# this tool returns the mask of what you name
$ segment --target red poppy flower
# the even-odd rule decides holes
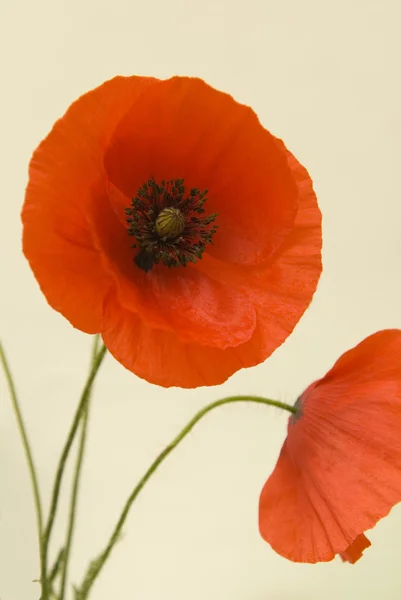
[[[186,387],[219,384],[238,369],[261,363],[286,339],[311,301],[321,270],[321,217],[308,173],[282,144],[261,126],[254,112],[196,78],[175,77],[165,81],[140,77],[117,77],[79,98],[33,154],[23,212],[23,250],[50,305],[64,315],[77,328],[88,333],[100,332],[108,349],[125,367],[153,383]]]
[[[364,534],[391,510],[401,499],[401,330],[385,330],[374,334],[343,355],[323,378],[309,386],[297,401],[298,412],[289,419],[288,434],[275,469],[262,490],[259,511],[259,524],[261,535],[280,554],[293,561],[312,563],[332,560],[337,553],[346,561],[355,563],[370,544]]]

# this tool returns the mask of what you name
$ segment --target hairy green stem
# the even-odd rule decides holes
[[[73,481],[73,485],[71,498],[67,536],[65,546],[65,553],[61,571],[61,583],[59,599],[64,600],[68,571],[69,562],[73,536],[76,514],[78,492],[86,441],[88,420],[89,415],[90,397],[88,397],[83,413],[81,427],[81,433]]]
[[[106,348],[104,345],[94,357],[92,363],[92,367],[89,374],[77,409],[60,458],[53,487],[49,514],[46,527],[43,536],[43,554],[46,575],[47,573],[47,560],[49,543],[58,504],[61,483],[64,472],[67,459],[79,425],[84,413],[93,385],[95,379],[106,353]],[[48,600],[47,596],[42,594],[42,600]],[[95,344],[99,343],[95,339]]]
[[[146,483],[164,460],[180,443],[188,434],[192,429],[207,413],[220,406],[227,404],[238,402],[250,402],[268,405],[282,409],[292,413],[296,413],[296,408],[285,403],[256,396],[234,396],[218,400],[206,406],[199,411],[173,440],[158,456],[135,487],[132,492],[127,501],[107,545],[104,550],[96,559],[91,562],[81,585],[75,592],[75,596],[76,600],[86,600],[91,588],[104,565],[121,533],[123,527],[131,507],[140,492]]]
[[[53,584],[59,572],[64,559],[65,550],[66,549],[62,548],[57,556],[56,560],[50,572],[49,576],[49,580],[50,584]]]
[[[85,450],[86,438],[88,430],[89,409],[90,405],[91,394],[89,394],[86,403],[82,417],[81,430],[78,451],[73,480],[69,517],[68,523],[67,536],[63,557],[63,561],[61,565],[61,580],[59,600],[64,600],[67,581],[68,571],[76,516],[79,484],[82,470],[83,461]],[[96,335],[93,343],[92,352],[92,367],[96,359],[100,343],[100,336]]]
[[[62,548],[59,552],[52,568],[49,575],[49,581],[52,583],[58,574],[61,568],[62,562],[64,559],[65,552],[65,548]],[[92,364],[95,359],[99,349],[101,342],[101,338],[99,334],[95,335],[92,347],[91,358]]]
[[[46,589],[46,573],[43,542],[42,538],[43,526],[42,506],[41,502],[37,475],[32,453],[25,426],[12,374],[3,347],[0,342],[0,360],[8,386],[12,402],[13,409],[15,414],[19,431],[27,460],[33,492],[36,515],[39,547],[40,559],[41,579],[42,597]]]
[[[83,413],[81,427],[81,432],[75,469],[73,479],[73,485],[70,504],[69,517],[65,550],[63,556],[63,560],[61,564],[61,582],[59,600],[64,600],[66,591],[66,587],[68,572],[76,515],[79,485],[82,469],[87,433],[91,393],[89,393]],[[91,359],[92,367],[95,363],[101,341],[100,336],[96,335],[93,343]]]

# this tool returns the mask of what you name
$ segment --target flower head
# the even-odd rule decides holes
[[[262,490],[259,511],[259,524],[261,535],[280,554],[293,561],[313,563],[332,560],[337,553],[346,561],[355,563],[370,544],[364,533],[391,511],[401,498],[401,330],[384,330],[370,336],[340,358],[325,376],[308,387],[298,400],[298,413],[289,418],[288,434],[275,469]]]
[[[263,128],[252,110],[195,78],[177,77],[164,81],[140,77],[116,77],[76,100],[33,154],[23,212],[23,250],[50,305],[64,315],[76,328],[89,333],[101,333],[108,349],[123,365],[141,377],[160,385],[190,387],[219,384],[240,368],[260,364],[287,338],[311,301],[321,272],[321,217],[308,173],[279,141]]]

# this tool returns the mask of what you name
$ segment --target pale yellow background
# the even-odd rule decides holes
[[[48,494],[58,454],[85,376],[91,341],[48,307],[20,251],[20,210],[26,182],[27,164],[33,149],[76,97],[116,74],[141,74],[165,78],[175,74],[197,75],[255,109],[264,125],[284,141],[312,173],[324,218],[324,273],[313,303],[290,339],[264,365],[236,374],[222,387],[189,391],[159,389],[140,380],[108,357],[98,382],[92,416],[72,568],[73,579],[78,582],[88,561],[102,548],[127,494],[153,458],[203,403],[237,392],[261,394],[292,402],[308,383],[323,374],[342,352],[381,327],[401,327],[400,68],[400,5],[398,0],[262,0],[146,1],[63,0],[4,0],[1,6],[0,215],[0,333],[14,368],[44,492]],[[356,566],[344,565],[339,561],[317,566],[295,565],[276,555],[259,537],[257,527],[258,493],[273,467],[285,435],[286,414],[253,405],[235,405],[211,414],[160,470],[136,503],[121,541],[93,592],[93,600],[339,600],[397,600],[401,595],[401,507],[397,508],[369,534],[374,545]],[[32,580],[39,575],[33,506],[26,467],[4,381],[0,377],[0,600],[38,600],[39,588]],[[62,542],[63,528],[58,528],[54,542]],[[63,500],[61,516],[66,517],[67,500]]]

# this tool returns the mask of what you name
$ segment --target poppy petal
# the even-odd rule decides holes
[[[301,411],[297,419],[290,418],[287,438],[275,469],[262,490],[260,501],[260,532],[277,552],[295,561],[312,562],[331,560],[335,555],[348,552],[351,559],[356,558],[361,550],[361,540],[354,546],[358,537],[389,513],[392,507],[401,501],[401,439],[399,433],[401,414],[401,330],[386,330],[374,334],[343,355],[325,377],[310,386],[299,399]]]
[[[307,493],[308,487],[303,483],[301,475],[288,450],[287,441],[283,447],[275,469],[262,490],[259,507],[259,527],[261,535],[272,547],[279,554],[292,561],[312,563],[331,560],[336,554],[326,532],[326,525],[313,501]],[[351,542],[341,538],[342,549],[347,548]],[[323,514],[327,517],[327,509]]]
[[[71,105],[64,116],[56,122],[52,130],[34,153],[29,168],[29,178],[22,215],[23,228],[23,250],[38,281],[42,290],[51,306],[60,312],[76,327],[88,333],[98,332],[101,328],[103,299],[110,285],[110,279],[103,269],[98,249],[87,221],[87,209],[96,198],[99,182],[104,176],[103,158],[104,150],[117,124],[137,96],[155,80],[138,77],[116,77],[81,97]]]
[[[293,229],[272,260],[261,266],[243,268],[219,261],[207,254],[194,266],[205,274],[237,289],[246,291],[256,310],[259,335],[257,343],[262,345],[266,357],[285,341],[309,305],[317,286],[322,271],[321,254],[322,237],[321,213],[318,206],[311,179],[307,171],[287,149],[286,151],[289,163],[294,179],[297,183],[299,195],[299,207]],[[279,145],[284,145],[278,140]]]
[[[98,251],[93,246],[91,239],[83,229],[78,237],[77,224],[72,235],[68,236],[65,223],[63,232],[58,234],[51,230],[36,226],[40,221],[37,214],[32,214],[33,210],[26,208],[23,217],[26,228],[24,238],[24,253],[30,257],[30,265],[37,278],[49,304],[56,310],[60,312],[76,327],[82,331],[93,334],[99,332],[102,326],[103,300],[112,282],[102,267],[101,261]],[[41,225],[45,222],[43,218]]]
[[[179,340],[185,342],[197,343],[206,346],[215,346],[223,350],[230,347],[234,347],[247,341],[251,338],[256,326],[256,317],[254,308],[246,294],[213,280],[189,266],[184,273],[180,270],[156,269],[150,273],[147,282],[147,290],[158,304],[160,311],[173,326]]]
[[[241,359],[241,355],[232,349],[226,351],[216,348],[180,342],[174,334],[150,327],[133,312],[123,309],[114,295],[110,294],[105,304],[105,321],[102,336],[105,344],[112,355],[129,370],[151,383],[166,387],[176,386],[186,388],[191,388],[202,386],[218,385],[224,381],[233,373],[244,366]]]
[[[252,110],[235,102],[231,96],[215,90],[199,79],[176,77],[151,86],[140,96],[118,125],[105,156],[105,164],[109,179],[126,197],[133,198],[141,186],[153,176],[157,181],[184,178],[187,188],[209,189],[208,199],[205,208],[212,213],[218,212],[219,230],[209,251],[212,255],[234,263],[253,264],[266,260],[281,244],[292,227],[297,209],[297,189],[288,165],[285,152],[277,145],[273,136],[263,128]],[[119,202],[119,198],[113,195],[112,202]],[[121,212],[121,206],[115,212]]]

